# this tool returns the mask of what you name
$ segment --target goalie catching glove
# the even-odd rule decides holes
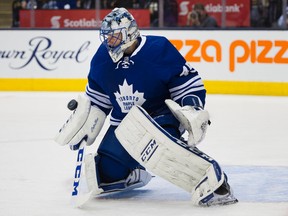
[[[192,106],[188,106],[188,105],[182,107],[171,99],[169,99],[165,100],[165,102],[173,114],[178,120],[183,127],[188,131],[188,142],[187,140],[189,146],[194,147],[203,140],[206,134],[208,124],[209,125],[210,124],[209,115],[208,111],[204,110],[199,107],[199,110]]]
[[[71,150],[77,150],[79,147],[82,140],[85,139],[88,145],[94,144],[93,143],[100,132],[104,124],[106,118],[106,114],[96,106],[91,106],[91,102],[87,97],[83,95],[79,95],[77,101],[78,104],[76,109],[75,109],[70,117],[59,131],[54,140],[60,145],[70,145]]]

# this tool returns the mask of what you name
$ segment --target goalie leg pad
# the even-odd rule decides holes
[[[99,188],[99,178],[97,170],[96,172],[95,156],[95,155],[91,154],[87,154],[84,159],[85,168],[85,172],[86,180],[89,191],[93,191],[94,195],[95,195],[99,194],[103,192],[103,189]]]
[[[217,162],[213,159],[196,148],[191,148],[180,140],[173,137],[157,124],[147,113],[144,109],[138,106],[134,106],[122,121],[121,123],[115,131],[116,136],[121,143],[130,155],[143,166],[156,174],[192,194],[192,203],[198,205],[201,200],[214,192],[224,181],[224,174]]]

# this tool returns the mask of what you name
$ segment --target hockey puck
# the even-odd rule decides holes
[[[77,108],[78,102],[74,99],[72,99],[68,104],[67,106],[69,110],[73,111],[74,110]]]

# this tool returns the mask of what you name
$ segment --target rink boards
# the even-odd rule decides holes
[[[257,31],[244,31],[234,30],[226,31],[212,30],[208,31],[186,30],[141,30],[142,35],[159,35],[166,36],[175,46],[192,66],[198,70],[203,79],[208,93],[215,94],[240,94],[263,95],[288,95],[288,31],[268,31],[263,30]],[[54,30],[0,30],[0,36],[6,40],[0,40],[0,90],[11,91],[84,91],[86,83],[86,78],[89,71],[90,60],[100,44],[98,30]]]

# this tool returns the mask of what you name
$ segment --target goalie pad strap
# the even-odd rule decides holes
[[[129,112],[115,131],[116,136],[123,146],[131,156],[143,166],[154,173],[192,194],[192,202],[197,205],[199,201],[209,195],[223,183],[224,179],[224,175],[217,162],[202,152],[195,148],[190,148],[180,140],[173,137],[162,128],[140,107],[134,106]]]

